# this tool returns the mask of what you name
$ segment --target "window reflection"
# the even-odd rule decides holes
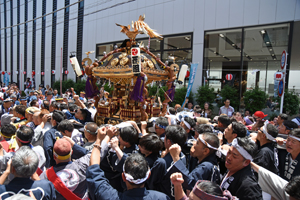
[[[228,84],[240,90],[241,88],[241,94],[250,89],[257,88],[257,87],[261,89],[271,96],[274,96],[274,89],[276,82],[274,82],[274,73],[278,70],[280,70],[280,59],[283,51],[288,49],[290,25],[288,22],[284,24],[280,24],[264,26],[237,29],[210,31],[205,33],[204,54],[204,64],[203,69],[204,79],[204,83],[208,84],[215,89],[215,92],[221,90],[224,85]],[[233,78],[230,81],[226,79],[226,74],[231,74]]]
[[[182,35],[184,36],[179,36],[165,37],[164,40],[164,49],[176,49],[191,48],[191,35]]]

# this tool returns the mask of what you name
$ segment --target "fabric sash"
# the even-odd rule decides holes
[[[298,163],[298,160],[295,159],[295,161],[294,159],[290,165],[289,167],[289,155],[291,154],[287,154],[285,163],[284,176],[289,180],[291,179],[295,169]]]
[[[36,171],[36,172],[38,175],[39,176],[44,172],[38,167]]]
[[[3,149],[7,152],[14,152],[14,150],[9,148],[9,144],[6,140],[2,140],[1,143],[3,147]]]
[[[55,188],[62,196],[68,200],[70,199],[75,200],[83,200],[80,198],[76,195],[70,190],[66,187],[66,186],[56,174],[53,168],[53,166],[46,171],[46,173],[48,180],[52,182]]]

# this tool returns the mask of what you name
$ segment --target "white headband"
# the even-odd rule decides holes
[[[191,127],[189,123],[184,120],[184,119],[183,117],[181,121],[185,124],[185,126],[189,129],[191,129]]]
[[[126,180],[137,185],[142,183],[146,181],[148,178],[150,174],[150,169],[149,167],[145,177],[144,178],[135,180],[131,175],[125,172],[125,167],[124,169],[125,163],[123,166],[123,172],[125,176]]]
[[[200,133],[198,137],[201,142],[209,148],[214,149],[212,150],[216,150],[216,157],[217,155],[220,159],[222,155],[222,151],[221,147],[217,148],[212,146],[201,137],[201,135]]]
[[[251,155],[242,147],[239,145],[237,139],[235,138],[232,142],[232,146],[236,148],[239,153],[246,159],[252,161],[253,159]]]
[[[265,122],[262,130],[263,132],[266,136],[268,140],[275,141],[275,138],[268,133],[267,130],[267,125],[269,122],[267,119]]]
[[[300,143],[300,138],[290,135],[288,137],[298,140]]]
[[[208,147],[215,150],[217,150],[219,149],[212,146],[207,142],[203,139],[202,139],[201,135],[203,134],[199,134],[198,138],[199,138],[202,143]]]

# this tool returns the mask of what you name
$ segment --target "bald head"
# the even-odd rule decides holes
[[[33,120],[33,122],[36,126],[41,124],[41,121],[39,116],[41,112],[35,112],[33,115],[32,122]]]

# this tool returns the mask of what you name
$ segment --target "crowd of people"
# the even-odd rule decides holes
[[[0,199],[7,199],[117,199],[174,199],[178,200],[189,199],[252,199],[300,199],[300,193],[298,189],[300,185],[300,118],[290,119],[289,115],[282,113],[272,121],[264,120],[267,116],[260,110],[251,115],[248,110],[244,113],[236,112],[230,105],[230,100],[226,99],[217,116],[213,118],[208,102],[203,105],[194,105],[186,100],[183,106],[169,107],[166,115],[137,123],[133,121],[126,121],[116,125],[95,123],[97,102],[93,99],[86,99],[84,91],[77,95],[72,87],[60,96],[53,89],[40,86],[39,90],[30,89],[27,96],[21,96],[15,84],[11,84],[8,88],[3,89],[1,111],[0,174]]]

